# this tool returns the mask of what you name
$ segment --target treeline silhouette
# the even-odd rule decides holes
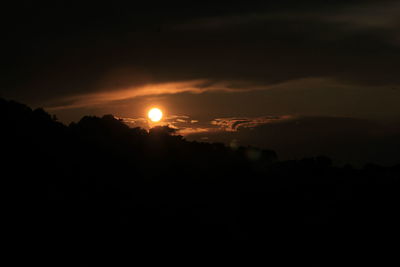
[[[72,246],[89,250],[111,244],[121,250],[134,247],[162,246],[165,252],[177,243],[191,249],[221,245],[221,249],[232,242],[286,248],[292,246],[299,249],[309,242],[313,243],[313,253],[317,253],[316,248],[339,241],[342,247],[352,242],[383,242],[383,236],[398,234],[398,222],[400,164],[389,168],[370,164],[359,170],[347,165],[343,167],[332,166],[330,158],[322,156],[295,161],[279,161],[275,152],[251,147],[231,148],[219,143],[188,142],[169,127],[156,127],[149,130],[129,127],[111,115],[100,117],[87,116],[67,127],[42,109],[33,110],[17,102],[0,99],[2,165],[1,169],[7,229],[14,233],[13,242],[22,242],[34,247],[40,241],[56,248]]]

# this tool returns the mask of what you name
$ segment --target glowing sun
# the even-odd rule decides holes
[[[163,116],[163,114],[161,110],[157,108],[153,108],[148,112],[148,116],[149,118],[152,122],[157,122],[161,120]]]

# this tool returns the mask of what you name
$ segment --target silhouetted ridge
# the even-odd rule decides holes
[[[363,169],[355,169],[349,165],[342,167],[333,166],[330,157],[320,156],[294,161],[278,161],[275,151],[262,150],[252,147],[231,148],[219,143],[188,142],[170,127],[155,127],[148,131],[138,128],[131,128],[111,115],[100,117],[85,116],[78,122],[65,126],[40,108],[33,110],[24,105],[0,98],[1,138],[2,155],[6,157],[2,162],[2,178],[7,204],[6,212],[7,228],[16,232],[14,239],[40,240],[54,247],[80,246],[98,248],[106,244],[116,244],[116,250],[127,240],[137,245],[160,243],[167,251],[171,244],[183,244],[193,249],[207,246],[211,243],[228,244],[234,240],[248,241],[260,245],[266,242],[283,245],[289,242],[299,248],[303,246],[302,240],[308,240],[319,246],[353,235],[362,243],[368,238],[378,238],[395,233],[399,223],[396,211],[400,202],[399,185],[400,165],[388,168],[370,164]]]

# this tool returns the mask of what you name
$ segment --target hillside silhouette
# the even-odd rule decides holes
[[[340,242],[342,247],[348,245],[344,240],[352,240],[358,244],[384,242],[384,236],[398,236],[398,218],[400,165],[386,167],[370,164],[359,170],[349,165],[342,167],[333,166],[329,157],[320,156],[294,161],[279,161],[275,151],[247,147],[231,148],[219,143],[188,142],[169,127],[156,127],[147,131],[140,128],[131,128],[110,114],[102,117],[85,116],[80,121],[66,126],[42,109],[32,109],[20,103],[0,99],[1,137],[3,158],[1,168],[4,195],[6,200],[6,226],[15,233],[12,242],[25,242],[30,246],[35,246],[39,240],[55,250],[72,246],[76,248],[99,251],[107,244],[126,249],[160,246],[164,252],[177,244],[194,250],[217,245],[225,248],[233,242],[263,246],[304,248],[310,241],[313,245],[308,248],[316,253],[318,248]]]

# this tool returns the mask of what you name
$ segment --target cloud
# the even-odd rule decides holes
[[[261,122],[257,125],[252,124],[248,127],[236,127],[235,130],[231,130],[237,119],[229,119],[221,124],[218,130],[214,129],[210,131],[185,135],[188,140],[206,140],[210,142],[222,142],[228,145],[234,144],[246,146],[250,145],[276,151],[280,159],[284,160],[291,159],[297,159],[319,155],[326,155],[331,157],[339,163],[344,163],[348,162],[360,166],[368,162],[372,162],[387,165],[397,164],[400,160],[398,152],[400,148],[400,124],[382,123],[362,119],[339,117],[291,117],[286,119],[276,120],[272,123],[267,121],[261,124],[262,120],[252,119]]]
[[[185,115],[170,115],[168,116],[164,119],[171,120],[185,120],[190,118],[189,116]]]
[[[400,11],[400,4],[396,1],[397,2],[390,1],[381,3],[377,2],[373,3],[368,3],[364,5],[351,5],[346,7],[342,9],[340,13],[335,14],[326,16],[322,19],[333,22],[346,24],[344,25],[348,26],[352,26],[356,29],[362,30],[363,29],[390,29],[397,30],[399,23],[400,23],[398,15]]]
[[[349,0],[348,3],[335,5],[331,4],[323,6],[314,3],[312,12],[309,8],[289,8],[291,7],[272,9],[261,9],[250,12],[229,14],[196,18],[183,24],[176,24],[171,26],[172,29],[182,31],[225,31],[229,29],[239,29],[256,24],[273,23],[279,21],[299,21],[303,22],[312,21],[318,21],[326,23],[338,23],[347,26],[354,26],[353,30],[364,28],[394,28],[399,23],[398,15],[400,11],[400,3],[392,1],[363,1],[363,4],[357,3],[351,3]]]
[[[116,101],[130,99],[142,96],[174,94],[188,92],[196,94],[203,93],[209,91],[236,92],[255,90],[260,89],[257,87],[249,83],[237,82],[233,81],[229,82],[212,82],[205,80],[193,80],[189,81],[160,83],[149,84],[122,89],[114,90],[110,89],[106,91],[98,92],[87,94],[82,94],[64,98],[56,101],[64,102],[65,104],[45,107],[49,110],[52,111],[64,109],[69,109],[85,107],[90,107],[105,104]]]
[[[199,94],[211,92],[239,93],[244,92],[266,90],[289,90],[295,92],[296,90],[329,88],[334,90],[340,88],[351,88],[352,86],[332,79],[328,77],[308,77],[299,79],[285,81],[266,84],[255,82],[246,82],[234,80],[230,81],[213,82],[206,80],[197,80],[163,83],[157,83],[140,85],[122,89],[111,89],[93,93],[76,95],[55,100],[56,104],[46,106],[46,110],[54,111],[68,109],[73,109],[85,107],[92,107],[102,105],[106,105],[114,102],[131,99],[139,97],[148,96],[166,95],[186,93]]]
[[[168,126],[172,128],[177,129],[179,134],[184,135],[195,133],[206,132],[212,130],[209,128],[193,127],[193,121],[199,122],[196,120],[192,120],[189,116],[185,115],[170,115],[163,118],[162,121],[156,123],[152,122],[145,118],[117,118],[120,119],[131,128],[140,127],[147,130],[155,126]]]
[[[287,116],[267,116],[255,118],[218,118],[211,121],[211,124],[216,126],[220,129],[226,131],[236,131],[240,128],[253,128],[260,125],[271,123],[279,121],[291,119],[294,116],[285,115]]]
[[[254,128],[264,124],[275,123],[280,121],[292,119],[294,117],[289,115],[283,116],[267,116],[252,118],[218,118],[214,119],[210,122],[199,122],[199,120],[194,120],[185,115],[172,115],[165,117],[160,123],[151,123],[145,118],[118,118],[131,127],[140,127],[145,129],[149,129],[157,125],[167,125],[172,128],[177,129],[177,133],[184,136],[193,134],[204,133],[210,133],[222,131],[232,132],[237,131],[242,128]],[[196,123],[196,127],[192,126]]]
[[[214,131],[214,129],[212,128],[201,128],[197,127],[197,128],[186,127],[178,130],[178,134],[183,135],[181,136],[186,136],[191,134],[208,133]],[[204,141],[204,138],[203,139]]]

